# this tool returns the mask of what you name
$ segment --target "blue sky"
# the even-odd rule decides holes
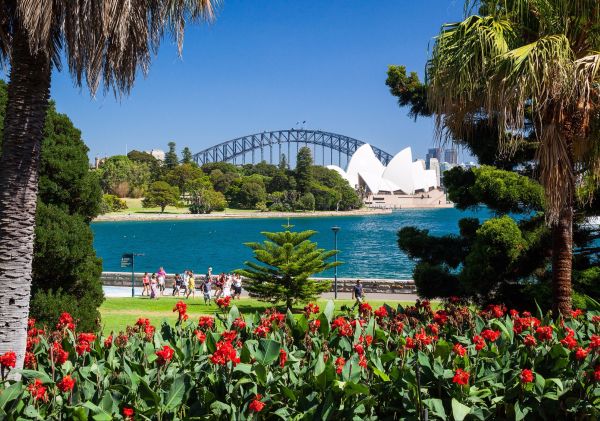
[[[414,157],[423,157],[434,142],[432,119],[421,119],[415,123],[397,104],[385,84],[387,65],[402,64],[422,75],[432,37],[438,33],[441,23],[458,20],[462,14],[463,1],[445,0],[418,1],[396,0],[361,1],[353,0],[224,0],[214,24],[187,27],[182,60],[178,58],[175,44],[167,37],[146,78],[140,77],[130,95],[118,102],[112,94],[91,98],[87,90],[74,87],[68,73],[54,73],[52,91],[58,110],[68,114],[81,130],[90,150],[90,157],[124,153],[126,148],[144,150],[154,148],[166,149],[167,141],[176,141],[179,150],[187,145],[195,152],[225,140],[252,133],[293,127],[298,120],[307,120],[305,127],[335,132],[361,139],[392,153],[412,145]]]

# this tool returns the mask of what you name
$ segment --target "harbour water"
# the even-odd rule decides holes
[[[210,265],[215,273],[225,272],[243,267],[244,261],[252,259],[252,251],[242,243],[263,240],[260,231],[281,231],[288,219],[274,218],[259,219],[96,222],[91,225],[95,236],[94,243],[97,253],[103,260],[103,271],[121,271],[120,264],[121,255],[127,252],[142,253],[135,261],[136,271],[155,272],[162,265],[167,272],[178,272],[188,268],[203,274]],[[397,247],[397,232],[401,227],[409,225],[428,230],[435,235],[458,233],[458,220],[465,217],[476,217],[483,221],[491,216],[491,212],[485,208],[475,211],[464,212],[451,208],[441,209],[422,209],[400,210],[384,215],[327,217],[300,217],[289,220],[295,230],[314,230],[318,232],[313,238],[321,248],[334,249],[334,235],[331,228],[336,225],[341,228],[338,234],[338,259],[345,263],[338,268],[338,276],[393,279],[411,279],[414,263]],[[333,276],[332,270],[319,276]]]

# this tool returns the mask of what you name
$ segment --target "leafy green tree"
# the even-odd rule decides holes
[[[169,150],[168,151],[165,155],[164,166],[169,170],[173,169],[179,165],[179,161],[176,150],[176,143],[172,141],[168,143],[168,145]]]
[[[184,163],[168,171],[165,175],[163,180],[171,185],[178,187],[182,195],[186,195],[186,184],[191,181],[205,176],[204,172],[194,163]]]
[[[128,152],[127,157],[133,162],[142,163],[147,165],[150,172],[150,182],[158,181],[163,175],[163,171],[161,166],[161,162],[152,155],[150,153],[137,151],[138,150],[133,150]]]
[[[280,161],[278,166],[279,170],[285,172],[285,171],[289,170],[289,165],[285,154],[281,154],[281,156]]]
[[[156,181],[150,185],[145,197],[142,202],[143,208],[160,207],[162,214],[167,205],[176,206],[179,204],[179,198],[180,196],[178,186],[172,186],[163,181]]]
[[[130,188],[128,195],[129,197],[138,198],[143,196],[149,185],[151,181],[152,177],[149,166],[145,163],[138,162],[132,161],[129,174],[128,181]]]
[[[348,182],[339,175],[336,171],[320,166],[313,166],[313,176],[318,185],[324,186],[334,190],[338,193],[327,202],[334,206],[327,209],[330,210],[345,210],[356,209],[362,207],[362,201],[355,189],[350,186]]]
[[[300,148],[297,155],[297,159],[295,171],[295,177],[297,185],[297,189],[302,193],[305,193],[309,191],[311,184],[313,180],[312,174],[313,164],[313,160],[310,148],[306,147]]]
[[[102,200],[100,209],[100,213],[104,214],[112,212],[117,212],[128,208],[127,203],[123,200],[114,195],[104,194]]]
[[[341,193],[335,189],[320,184],[316,182],[313,182],[310,187],[310,191],[313,195],[315,199],[315,208],[322,211],[329,210],[337,210],[342,197]]]
[[[226,196],[233,207],[244,209],[256,209],[257,204],[266,202],[267,195],[262,176],[255,174],[256,175],[242,177],[236,180],[227,191]]]
[[[227,206],[227,202],[223,194],[214,190],[209,177],[205,175],[194,180],[187,182],[186,189],[190,197],[190,213],[197,214],[201,213],[206,214],[216,211],[224,210]]]
[[[600,14],[596,0],[516,0],[507,2],[485,0],[477,2],[479,10],[462,21],[445,25],[436,40],[427,67],[427,101],[441,132],[461,133],[472,129],[472,116],[491,115],[498,129],[500,144],[506,147],[530,135],[540,144],[536,158],[540,182],[544,187],[546,199],[546,218],[552,227],[553,245],[552,273],[553,281],[554,310],[566,314],[571,310],[573,250],[573,227],[576,193],[581,173],[588,171],[598,180],[600,153],[598,129],[600,98],[597,94],[597,85],[600,81],[600,24]],[[534,123],[534,128],[526,126],[528,115]]]
[[[313,211],[315,210],[315,198],[313,194],[309,192],[300,197],[297,202],[297,206],[300,210]]]
[[[317,244],[309,239],[317,232],[313,231],[293,232],[289,230],[282,232],[261,232],[268,239],[262,243],[244,243],[254,252],[254,258],[259,262],[245,261],[246,268],[236,271],[248,279],[243,287],[248,291],[250,296],[265,301],[276,303],[284,302],[288,309],[298,302],[306,302],[315,299],[322,293],[330,290],[330,282],[322,282],[308,279],[313,275],[324,271],[337,265],[328,260],[338,252],[334,250],[328,251],[318,248]]]
[[[235,180],[239,179],[239,175],[237,173],[229,172],[223,173],[222,170],[217,168],[210,172],[210,178],[212,183],[215,190],[223,193],[227,192],[230,187],[231,187]]]
[[[186,145],[182,151],[182,164],[192,164],[193,162],[193,156],[191,150]]]
[[[106,193],[113,194],[119,197],[126,197],[129,193],[131,187],[130,184],[131,173],[133,164],[126,156],[118,155],[107,158],[100,168],[102,190]]]

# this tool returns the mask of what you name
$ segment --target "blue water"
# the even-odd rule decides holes
[[[178,272],[188,268],[197,273],[205,273],[210,265],[215,273],[226,272],[243,267],[244,261],[252,259],[252,253],[242,242],[262,241],[261,231],[280,231],[287,220],[278,218],[261,218],[257,219],[165,221],[98,222],[91,224],[95,237],[94,244],[98,255],[103,258],[103,271],[121,271],[120,264],[121,255],[126,252],[144,253],[135,260],[136,271],[154,272],[162,265],[167,272]],[[321,248],[334,249],[334,237],[331,227],[337,224],[341,229],[338,235],[339,260],[345,263],[338,268],[338,276],[343,277],[384,278],[391,279],[411,279],[414,263],[398,249],[396,233],[400,227],[411,225],[430,230],[430,234],[439,235],[458,232],[457,220],[464,217],[477,217],[481,220],[488,219],[492,214],[485,208],[475,211],[464,212],[451,208],[424,210],[401,210],[385,215],[328,217],[313,218],[307,217],[292,218],[290,222],[296,230],[312,229],[318,232],[313,238]],[[333,276],[331,271],[322,276]]]

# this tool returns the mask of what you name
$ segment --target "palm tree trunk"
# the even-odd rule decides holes
[[[553,293],[554,300],[553,307],[555,314],[559,313],[566,315],[572,308],[572,303],[571,299],[572,291],[571,279],[572,275],[572,259],[573,209],[570,203],[560,212],[558,223],[552,227],[552,246],[553,250],[552,259]]]
[[[15,351],[17,355],[17,368],[22,367],[26,344],[26,336],[32,276],[35,219],[37,198],[40,149],[48,103],[51,74],[51,64],[49,58],[41,54],[31,54],[26,33],[16,28],[12,48],[10,78],[4,128],[4,135],[0,160],[0,354],[9,351]]]

